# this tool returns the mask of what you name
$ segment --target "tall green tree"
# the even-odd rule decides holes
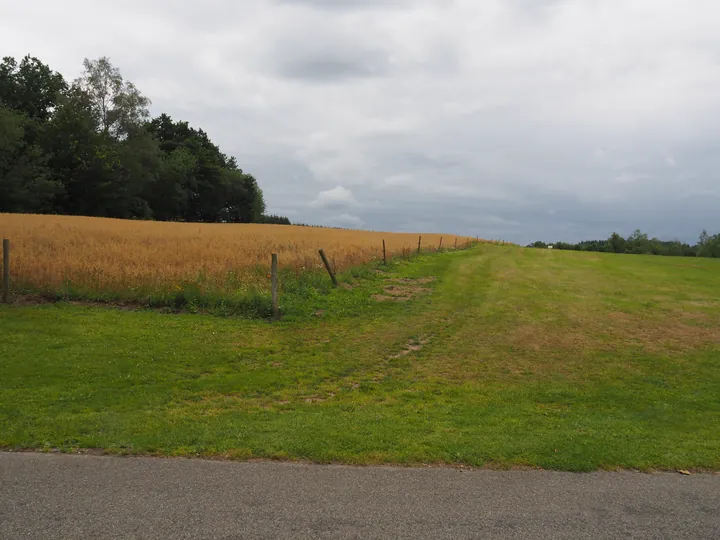
[[[180,204],[181,198],[177,190],[170,190],[177,207],[183,207],[182,219],[188,221],[211,222],[223,221],[230,222],[254,222],[260,218],[265,209],[262,193],[254,177],[243,172],[237,165],[236,160],[223,154],[202,129],[197,130],[189,126],[188,122],[175,122],[167,115],[163,114],[148,124],[148,130],[153,134],[165,156],[164,162],[176,168],[181,164],[185,167],[189,166],[192,158],[192,171],[184,167],[179,179],[185,193],[185,200]],[[151,200],[156,200],[169,190],[169,183],[165,179],[158,182],[157,187],[160,191],[150,195]],[[180,157],[175,155],[181,151]]]
[[[17,212],[50,212],[54,210],[54,200],[62,191],[62,185],[54,180],[48,165],[49,155],[42,144],[48,120],[52,115],[66,85],[63,77],[35,58],[27,56],[19,63],[12,57],[5,57],[0,65],[0,211]]]
[[[83,59],[84,73],[74,82],[89,96],[100,130],[117,138],[121,138],[138,129],[149,116],[148,108],[151,103],[147,97],[143,96],[133,83],[124,80],[118,68],[114,67],[106,56],[95,60]]]
[[[706,230],[703,230],[699,238],[698,243],[697,255],[701,257],[705,257],[720,258],[720,234],[713,235],[709,235]]]
[[[26,56],[18,63],[13,57],[5,57],[0,65],[0,105],[21,113],[30,119],[47,120],[51,115],[60,96],[67,88],[66,82],[61,74],[54,72],[37,58]]]
[[[628,253],[641,254],[648,254],[652,253],[651,245],[647,235],[638,229],[637,229],[627,238],[627,246],[626,248]]]
[[[103,199],[110,197],[111,178],[115,165],[112,141],[97,132],[97,124],[90,97],[79,87],[73,86],[59,101],[56,111],[48,125],[44,142],[51,154],[49,160],[53,178],[64,186],[63,195],[57,200],[57,209],[60,213],[82,215],[103,215],[105,207]]]
[[[626,247],[626,240],[622,236],[615,232],[614,231],[608,240],[609,246],[611,251],[615,253],[625,253]]]
[[[40,146],[28,140],[26,133],[29,126],[35,130],[35,122],[19,112],[0,106],[0,212],[14,212],[39,213],[52,211],[54,198],[62,191],[62,186],[53,180],[47,164],[47,157]]]

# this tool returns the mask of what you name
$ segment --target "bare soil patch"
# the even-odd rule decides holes
[[[426,285],[435,281],[435,277],[424,277],[415,279],[407,278],[399,278],[388,280],[388,284],[383,288],[383,294],[376,294],[371,297],[378,302],[406,302],[423,293],[428,291]]]
[[[396,354],[391,357],[397,359],[415,352],[419,351],[426,345],[430,342],[432,336],[423,336],[417,339],[412,339],[407,342],[403,350]]]

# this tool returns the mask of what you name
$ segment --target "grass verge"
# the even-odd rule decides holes
[[[386,272],[364,267],[362,276],[345,276],[347,286],[302,301],[296,312],[279,323],[185,314],[176,315],[62,304],[0,307],[0,446],[8,449],[97,448],[116,453],[287,459],[364,464],[389,463],[403,464],[436,463],[502,467],[526,466],[579,471],[607,468],[719,470],[720,464],[720,266],[717,261],[562,252],[481,246],[465,252],[445,253],[395,265]]]

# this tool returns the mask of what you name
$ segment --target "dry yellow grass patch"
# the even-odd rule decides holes
[[[300,272],[323,267],[317,252],[322,247],[338,271],[382,257],[382,239],[386,241],[388,256],[413,252],[417,247],[418,235],[292,226],[249,224],[207,224],[134,221],[86,217],[9,214],[0,214],[0,235],[11,240],[13,284],[47,290],[55,290],[68,283],[98,291],[139,289],[146,290],[168,290],[188,282],[198,282],[214,290],[223,289],[230,276],[233,283],[266,286],[271,253],[278,253],[280,266]],[[441,234],[423,234],[423,246],[437,248]],[[444,246],[452,246],[456,236],[444,235]],[[458,246],[465,244],[470,238],[458,237]]]

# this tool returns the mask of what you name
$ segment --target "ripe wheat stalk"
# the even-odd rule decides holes
[[[418,234],[376,232],[293,226],[252,224],[211,224],[135,221],[85,217],[14,214],[0,214],[0,234],[11,240],[12,261],[11,266],[13,284],[19,287],[44,291],[57,291],[69,286],[98,293],[109,291],[141,294],[156,291],[170,291],[192,282],[205,291],[220,292],[248,287],[268,288],[267,273],[272,253],[278,253],[280,266],[298,274],[319,270],[323,267],[317,250],[323,248],[337,271],[382,258],[382,242],[384,238],[389,257],[413,253],[417,247]],[[423,246],[437,248],[442,235],[422,233]],[[474,239],[458,237],[459,248]],[[454,236],[444,235],[446,247],[454,242]]]

